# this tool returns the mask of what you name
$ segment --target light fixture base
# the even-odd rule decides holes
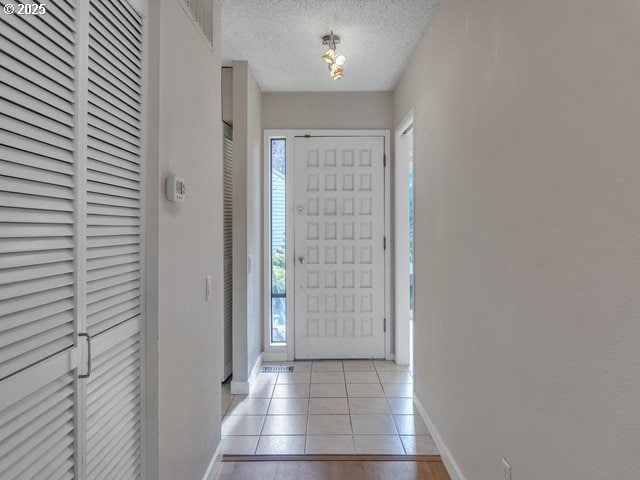
[[[324,35],[322,38],[322,44],[324,45],[339,44],[340,42],[340,37],[334,34],[327,34],[329,35]]]

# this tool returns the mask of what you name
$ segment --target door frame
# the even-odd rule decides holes
[[[410,331],[410,310],[408,302],[410,298],[409,263],[409,251],[408,246],[410,239],[408,215],[409,205],[408,201],[407,186],[409,167],[409,157],[414,149],[415,137],[410,145],[404,137],[405,132],[414,125],[414,112],[413,107],[395,130],[394,145],[394,227],[395,232],[394,253],[394,267],[395,277],[394,281],[395,295],[395,359],[398,364],[409,365],[410,361],[411,338]]]
[[[286,275],[286,306],[289,318],[289,312],[295,312],[295,267],[294,250],[295,240],[294,229],[289,227],[294,225],[295,206],[293,201],[295,189],[294,181],[295,175],[294,142],[295,138],[307,135],[314,137],[383,137],[385,160],[384,165],[384,229],[386,240],[386,247],[384,251],[385,279],[384,277],[385,305],[384,309],[386,324],[384,335],[385,339],[385,360],[393,360],[391,340],[391,326],[394,325],[391,301],[391,253],[392,232],[391,228],[390,161],[390,130],[371,130],[349,129],[342,130],[326,129],[265,129],[263,136],[263,157],[264,161],[263,176],[263,322],[263,361],[293,361],[295,357],[295,321],[287,321],[287,346],[271,345],[270,329],[271,319],[271,277],[270,252],[271,248],[270,229],[271,198],[270,193],[270,139],[285,139],[286,171],[285,187],[286,197],[286,243],[288,247],[285,255]]]

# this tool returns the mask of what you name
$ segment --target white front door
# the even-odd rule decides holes
[[[295,186],[295,357],[300,359],[347,358],[383,358],[385,354],[384,310],[385,306],[384,226],[384,137],[296,137],[294,142]]]

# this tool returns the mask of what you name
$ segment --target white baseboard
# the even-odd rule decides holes
[[[263,352],[262,355],[262,361],[265,362],[273,362],[288,361],[288,356],[287,352]]]
[[[441,456],[442,461],[452,480],[466,480],[461,470],[450,451],[444,442],[439,432],[426,411],[423,404],[414,392],[414,403],[418,412],[426,425],[432,437]]]
[[[259,373],[262,365],[263,357],[263,353],[261,353],[257,359],[252,370],[250,375],[247,381],[239,381],[231,380],[231,394],[236,395],[247,395],[250,393],[251,387]]]
[[[224,439],[221,439],[203,477],[203,480],[214,480],[217,474],[220,467],[223,455],[223,445]]]
[[[248,395],[249,393],[250,386],[248,381],[238,381],[232,380],[231,383],[231,394],[234,395]]]

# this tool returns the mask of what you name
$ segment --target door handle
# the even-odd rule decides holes
[[[299,256],[298,259],[298,260],[300,264],[300,265],[304,264],[304,258],[303,256]]]
[[[79,333],[78,336],[81,337],[85,337],[87,340],[87,370],[86,374],[77,375],[79,376],[77,377],[81,379],[88,378],[89,378],[91,374],[91,356],[92,358],[91,351],[91,335],[88,333]]]

